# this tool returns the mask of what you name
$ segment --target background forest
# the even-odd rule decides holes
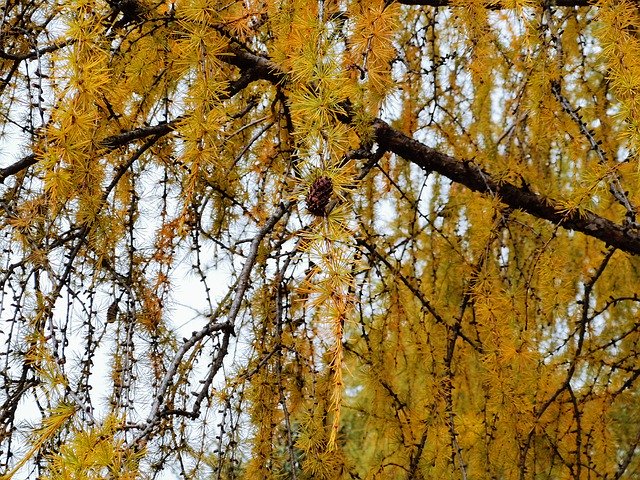
[[[5,0],[0,16],[0,286],[0,478],[77,479],[615,479],[640,477],[640,223],[640,6],[633,0],[227,0]]]

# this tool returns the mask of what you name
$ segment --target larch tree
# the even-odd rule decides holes
[[[189,478],[236,479],[620,479],[640,476],[640,242],[640,9],[634,0],[225,0],[5,0],[0,19],[0,198],[1,226],[0,478],[78,479]]]

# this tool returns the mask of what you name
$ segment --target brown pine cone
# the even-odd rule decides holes
[[[310,213],[317,216],[324,216],[326,207],[330,199],[333,192],[333,184],[330,178],[323,176],[316,179],[310,187],[306,200],[307,208]]]

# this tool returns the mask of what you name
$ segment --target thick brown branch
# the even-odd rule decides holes
[[[42,48],[38,50],[31,51],[26,53],[16,54],[2,50],[0,50],[0,59],[12,60],[17,61],[21,61],[38,58],[42,55],[56,51],[74,43],[74,40],[70,39],[66,39],[56,43],[52,44]]]
[[[452,6],[453,2],[450,0],[396,0],[396,3],[407,5],[418,5],[436,7],[445,7]],[[551,0],[549,3],[550,6],[561,7],[583,7],[595,5],[595,0]],[[487,1],[485,7],[489,9],[496,10],[509,8],[499,1]],[[540,6],[544,6],[544,2],[540,1]]]
[[[140,127],[120,134],[107,137],[102,142],[103,146],[109,150],[113,150],[117,148],[128,144],[136,140],[146,138],[153,135],[160,137],[165,135],[174,130],[179,119],[176,120],[151,126]]]
[[[578,231],[602,241],[628,253],[640,255],[640,232],[626,228],[596,214],[586,211],[568,210],[558,207],[561,203],[507,182],[499,182],[473,162],[459,160],[437,151],[395,130],[382,120],[376,119],[372,124],[378,142],[382,147],[429,171],[434,171],[474,191],[499,197],[502,202],[513,208],[519,209],[538,218],[547,220],[566,229]],[[251,78],[260,78],[275,83],[285,80],[285,74],[274,64],[266,58],[248,52],[237,46],[232,46],[229,50],[229,55],[220,58],[227,62],[251,73]],[[341,120],[349,121],[348,115]]]
[[[14,175],[19,172],[35,164],[38,160],[34,154],[31,154],[26,156],[12,164],[7,167],[0,169],[0,184],[4,183],[4,180],[8,177]]]
[[[278,66],[266,58],[249,52],[241,46],[231,42],[226,54],[220,55],[220,59],[229,64],[237,67],[242,71],[251,72],[256,79],[263,79],[275,84],[285,79],[286,75]]]
[[[504,203],[513,208],[519,209],[536,217],[550,221],[566,229],[575,230],[601,240],[607,244],[632,254],[640,254],[640,233],[617,224],[605,218],[588,211],[567,210],[559,207],[560,203],[508,182],[499,182],[473,162],[459,160],[437,151],[397,131],[378,118],[373,124],[377,139],[381,146],[428,171],[435,171],[474,191],[496,196]]]
[[[160,137],[172,131],[175,127],[177,120],[171,122],[138,128],[105,138],[101,143],[109,151],[128,144],[136,140],[147,138],[151,136],[155,136]],[[7,178],[20,172],[32,166],[38,162],[38,157],[34,154],[30,154],[4,168],[0,168],[0,184],[4,183]]]
[[[112,150],[121,146],[127,145],[133,141],[153,135],[160,137],[169,133],[175,129],[177,124],[183,119],[179,117],[171,122],[162,123],[155,125],[142,127],[105,138],[102,143],[107,149]],[[232,81],[224,94],[220,95],[220,99],[224,100],[232,97],[254,81],[260,79],[266,79],[271,80],[267,71],[259,67],[243,69],[243,74],[236,80]],[[0,173],[0,181],[4,178]]]
[[[372,123],[378,143],[384,148],[427,170],[436,172],[477,192],[498,196],[502,202],[513,208],[519,209],[536,217],[550,221],[566,229],[578,231],[603,241],[607,244],[632,254],[640,254],[640,232],[622,226],[591,212],[574,210],[568,211],[558,206],[561,203],[507,182],[499,182],[473,162],[459,160],[437,151],[397,131],[381,120],[377,119]],[[234,46],[229,49],[230,55],[221,58],[225,61],[242,69],[247,68],[251,69],[263,79],[276,83],[283,81],[287,75],[268,59],[243,50],[241,46]],[[349,115],[343,115],[341,121],[350,122]],[[566,0],[557,0],[557,5]]]

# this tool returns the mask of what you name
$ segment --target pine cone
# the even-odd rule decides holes
[[[317,216],[324,216],[326,207],[333,192],[333,184],[330,178],[323,176],[314,181],[309,190],[306,200],[307,208],[310,213]]]
[[[108,307],[107,312],[106,319],[107,323],[112,323],[116,321],[119,310],[118,301],[116,300]]]

